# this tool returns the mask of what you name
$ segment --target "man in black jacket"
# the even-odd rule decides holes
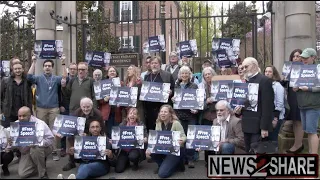
[[[14,121],[18,120],[18,111],[21,107],[26,106],[32,109],[32,92],[31,88],[32,84],[31,82],[27,80],[25,73],[24,75],[24,70],[23,66],[21,62],[17,62],[12,66],[13,71],[12,75],[8,77],[3,78],[1,82],[1,114],[2,112],[5,118],[5,121],[2,121],[2,125],[6,128],[10,126],[10,122],[14,122]]]
[[[234,110],[237,115],[242,115],[242,129],[244,133],[245,149],[247,153],[250,151],[250,147],[252,143],[259,141],[260,137],[264,138],[268,138],[268,132],[272,130],[272,125],[274,105],[274,92],[272,86],[272,80],[261,74],[258,63],[256,59],[251,57],[249,57],[243,60],[242,65],[244,69],[244,76],[247,83],[258,83],[259,85],[258,92],[258,96],[257,111],[253,111],[251,107],[250,109],[249,100],[246,107],[242,108],[238,105]]]
[[[144,81],[152,82],[165,83],[170,83],[170,95],[169,99],[171,99],[172,94],[173,96],[174,82],[175,82],[172,76],[169,72],[162,70],[161,69],[161,58],[157,56],[152,58],[150,62],[152,71],[146,74]],[[145,102],[144,104],[145,108],[145,112],[146,126],[148,131],[151,129],[155,129],[155,122],[158,116],[158,115],[160,108],[164,103],[158,102]]]

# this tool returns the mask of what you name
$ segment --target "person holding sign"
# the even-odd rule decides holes
[[[86,118],[84,133],[78,135],[85,135],[89,133],[89,125],[91,121],[96,120],[100,121],[101,122],[100,124],[104,125],[104,121],[103,122],[101,114],[99,110],[95,108],[93,108],[93,102],[90,98],[86,97],[85,97],[81,99],[80,104],[80,108],[79,108],[74,112],[73,116]],[[68,171],[76,167],[75,161],[74,160],[74,156],[71,154],[69,154],[69,162],[63,167],[63,171]],[[68,137],[67,139],[70,145],[73,145],[74,143],[74,136],[70,136],[72,137]],[[104,126],[102,127],[102,131],[104,131]]]
[[[104,153],[108,157],[107,160],[96,159],[94,160],[86,160],[80,159],[74,160],[78,163],[80,163],[80,165],[77,171],[76,175],[71,174],[69,177],[77,177],[74,179],[82,179],[95,178],[107,175],[109,173],[111,164],[113,167],[116,161],[116,157],[114,153],[112,152],[112,148],[108,138],[106,138],[106,149]],[[90,136],[105,136],[105,132],[103,131],[104,125],[100,120],[92,120],[89,125],[89,131],[87,135]],[[75,149],[76,148],[72,147],[68,150],[72,156],[75,152]],[[58,178],[63,179],[63,175],[59,173]]]
[[[32,56],[32,63],[30,68],[28,72],[27,80],[33,82],[31,83],[36,84],[36,106],[37,104],[36,111],[37,117],[47,123],[47,124],[52,130],[55,118],[60,112],[60,108],[62,108],[61,96],[60,92],[62,76],[57,76],[53,75],[54,61],[50,59],[45,60],[43,63],[43,69],[44,73],[40,75],[34,75],[35,67],[37,60],[36,56]],[[60,158],[57,152],[57,146],[58,148],[60,143],[59,139],[55,139],[55,142],[53,152],[53,160],[58,161]],[[61,58],[61,64],[63,68],[63,76],[66,76],[67,72],[66,73],[65,61],[66,57],[63,55]]]
[[[311,154],[318,154],[319,139],[317,133],[318,121],[320,117],[320,100],[319,102],[320,94],[320,87],[311,87],[303,86],[301,87],[293,87],[293,91],[297,92],[297,98],[299,109],[300,107],[301,120],[304,132],[308,134],[308,138],[309,152]],[[300,56],[304,65],[308,65],[315,64],[315,60],[317,59],[317,53],[314,49],[310,48],[305,48]]]
[[[215,71],[211,67],[207,67],[203,69],[202,75],[203,81],[200,83],[198,87],[204,89],[205,89],[205,93],[206,97],[205,98],[205,102],[204,107],[199,119],[200,119],[200,124],[203,125],[212,125],[212,121],[216,118],[215,105],[215,103],[212,96],[214,92],[212,91],[216,91],[213,87],[212,77],[216,75],[217,75]]]
[[[2,171],[4,176],[9,176],[10,174],[8,167],[8,166],[12,161],[14,158],[14,154],[10,147],[9,140],[10,142],[10,134],[4,127],[0,125],[0,149],[1,157],[0,162],[2,166]]]
[[[180,156],[176,156],[171,154],[166,155],[160,154],[151,154],[151,153],[147,148],[146,153],[146,155],[149,156],[151,155],[151,158],[157,163],[158,167],[155,172],[161,178],[168,178],[177,170],[185,171],[184,162],[184,147],[183,147],[186,140],[186,136],[183,128],[180,122],[173,109],[170,105],[162,105],[159,112],[158,117],[156,121],[156,126],[155,130],[160,131],[180,131],[180,139],[178,142],[180,145]]]
[[[156,57],[152,57],[151,62],[150,60],[151,64],[152,73],[150,73],[146,75],[144,80],[150,82],[166,83],[170,83],[170,90],[169,95],[173,95],[174,84],[174,80],[171,74],[168,72],[161,69],[161,58],[158,56],[154,56]],[[163,103],[157,102],[144,102],[145,108],[145,114],[147,130],[156,128],[155,127],[155,119],[157,119],[157,115],[161,106],[163,105]]]
[[[272,80],[261,74],[260,71],[259,65],[256,59],[252,57],[249,57],[243,60],[242,66],[244,67],[244,76],[247,83],[255,83],[259,84],[258,91],[258,96],[257,101],[254,93],[251,94],[253,98],[251,99],[251,103],[247,102],[247,108],[243,108],[240,106],[235,107],[234,111],[238,117],[242,115],[242,129],[244,133],[245,149],[248,154],[251,148],[251,144],[259,141],[260,137],[267,138],[269,134],[273,129],[272,125],[274,106],[274,92],[272,86]],[[252,108],[256,106],[257,111],[252,111]],[[249,105],[251,108],[248,108]]]
[[[122,107],[111,107],[111,105],[109,105],[110,95],[105,97],[103,98],[105,99],[99,100],[99,105],[100,109],[103,119],[105,122],[105,128],[106,134],[110,139],[111,135],[111,130],[113,126],[117,126],[118,124],[122,122]],[[106,79],[111,79],[119,77],[119,73],[115,67],[113,66],[109,66],[107,70],[107,74]],[[122,87],[124,83],[121,80],[120,84]]]
[[[192,77],[192,73],[190,69],[186,66],[182,66],[179,71],[178,76],[178,80],[175,85],[175,88],[188,89],[197,89],[198,87],[195,83],[191,82]],[[188,129],[188,125],[195,125],[196,123],[198,110],[193,109],[189,110],[185,109],[175,109],[177,116],[181,122],[181,124],[183,128],[186,135]],[[195,151],[192,149],[187,149],[186,152],[186,159],[189,168],[194,168],[194,157]],[[173,103],[175,100],[175,95],[172,98]]]
[[[33,145],[25,147],[18,147],[21,153],[21,158],[19,162],[19,164],[18,173],[21,178],[27,178],[31,176],[36,172],[38,173],[39,178],[45,179],[44,178],[48,179],[48,177],[46,169],[46,159],[52,152],[53,147],[54,143],[54,137],[50,129],[47,124],[43,121],[31,115],[31,109],[25,106],[19,109],[18,114],[18,119],[20,119],[15,122],[35,122],[37,128],[37,126],[39,126],[43,127],[43,131],[44,133],[42,141],[42,145]]]
[[[120,173],[124,172],[130,163],[131,162],[133,163],[132,170],[137,172],[139,163],[140,162],[146,159],[145,154],[145,150],[143,149],[134,148],[132,149],[118,149],[119,152],[120,150],[115,168],[115,172]],[[143,142],[141,143],[147,143],[147,131],[145,126],[138,115],[138,109],[136,108],[131,108],[128,110],[128,114],[127,118],[118,126],[142,126],[144,127],[143,136]],[[135,134],[136,139],[138,144],[138,134]]]
[[[216,106],[217,118],[213,120],[213,126],[220,126],[221,128],[220,139],[217,141],[220,141],[219,146],[219,152],[222,154],[232,154],[244,152],[244,137],[242,129],[241,120],[234,115],[232,111],[233,111],[229,103],[225,100],[222,100],[217,102]],[[205,151],[205,159],[207,163],[207,160],[209,155],[213,155],[215,153],[212,151]]]
[[[131,91],[131,97],[132,105],[136,104],[137,109],[138,109],[140,119],[143,123],[145,121],[144,116],[144,112],[143,103],[137,99],[140,95],[141,90],[142,82],[139,75],[138,76],[137,67],[133,65],[130,65],[127,70],[127,74],[124,82],[127,87],[137,87],[139,92],[135,93],[132,88]],[[127,110],[129,109],[128,107]]]
[[[293,122],[294,143],[290,149],[286,150],[287,153],[298,153],[302,152],[304,148],[303,143],[302,144],[303,140],[304,133],[301,121],[300,110],[298,106],[297,97],[296,92],[292,90],[294,89],[291,87],[289,87],[289,81],[284,79],[283,84],[285,88],[286,86],[287,90],[287,98],[288,104],[290,108],[287,120],[292,120]],[[300,54],[301,55],[302,54],[302,50],[300,49],[296,49],[291,52],[289,59],[289,61],[294,62],[301,62]]]

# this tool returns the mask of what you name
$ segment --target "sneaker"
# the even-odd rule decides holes
[[[71,162],[69,162],[61,169],[64,171],[68,171],[76,167],[76,164]]]
[[[66,179],[76,179],[76,178],[75,174],[70,174],[68,178]]]
[[[57,153],[58,152],[52,152],[53,160],[55,161],[59,161],[60,159],[60,158]]]
[[[64,179],[64,176],[61,174],[60,173],[57,177],[57,179]]]

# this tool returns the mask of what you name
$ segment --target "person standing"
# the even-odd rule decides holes
[[[143,81],[145,76],[147,75],[145,74],[151,73],[152,70],[151,69],[150,60],[151,62],[151,56],[147,56],[145,62],[146,72],[145,70],[142,74],[141,72],[141,80]]]
[[[81,98],[86,97],[88,97],[93,100],[94,106],[96,109],[97,107],[97,103],[95,99],[94,87],[93,85],[94,81],[92,77],[88,77],[88,64],[85,62],[80,62],[78,65],[78,76],[68,82],[68,85],[66,82],[66,78],[63,78],[61,82],[63,96],[68,97],[70,97],[70,101],[69,108],[70,114],[73,114],[76,109],[80,108],[80,102]]]
[[[60,109],[60,114],[63,115],[69,115],[69,111],[70,97],[63,96],[61,88],[59,88],[59,94],[61,95],[62,107]],[[77,76],[77,64],[75,63],[70,63],[69,66],[68,71],[68,75],[66,79],[67,83],[71,80]],[[66,137],[63,137],[61,140],[61,147],[60,156],[63,157],[66,155]]]
[[[24,73],[24,69],[22,63],[20,62],[15,62],[12,67],[13,71],[13,73],[8,77],[2,79],[1,86],[1,112],[4,114],[0,114],[1,116],[4,115],[5,119],[6,120],[2,121],[2,126],[5,128],[10,127],[10,122],[15,122],[18,118],[18,111],[21,107],[26,106],[32,109],[32,92],[31,88],[32,84],[31,82],[27,80],[26,74]]]
[[[62,107],[61,98],[61,93],[59,96],[59,90],[61,87],[60,81],[61,83],[62,76],[53,75],[54,62],[50,59],[44,60],[43,65],[43,69],[44,73],[40,75],[34,75],[35,65],[37,60],[36,56],[32,56],[32,63],[28,73],[27,79],[36,85],[36,116],[40,119],[47,123],[51,130],[52,130],[55,119],[58,114],[60,114],[60,107]],[[60,158],[57,152],[57,149],[60,144],[60,140],[55,138],[54,148],[52,152],[53,160],[58,161]],[[63,74],[67,75],[65,65],[65,58],[64,54],[61,58],[61,64],[63,67]]]
[[[274,66],[267,66],[264,71],[265,75],[266,76],[273,80],[272,84],[274,92],[274,103],[275,107],[274,112],[274,118],[272,122],[273,126],[273,132],[271,132],[268,139],[274,141],[278,141],[278,133],[279,135],[280,128],[283,122],[285,113],[285,102],[284,104],[285,98],[285,91],[283,87],[280,83],[280,76],[277,70]]]
[[[179,62],[179,58],[178,54],[174,51],[172,51],[169,56],[169,63],[171,64],[165,65],[165,66],[164,70],[170,73],[172,76],[174,80],[174,83],[178,78],[178,73],[181,66],[180,66],[178,62]]]
[[[309,153],[312,154],[318,154],[319,138],[317,133],[318,123],[320,116],[320,100],[319,102],[320,94],[320,88],[318,87],[313,87],[301,86],[299,87],[293,87],[293,91],[297,92],[297,97],[298,105],[300,109],[301,119],[302,125],[304,132],[308,134],[308,139]],[[317,57],[317,53],[314,49],[310,48],[305,48],[300,56],[300,57],[304,65],[310,65],[315,64],[315,61]]]
[[[245,150],[248,154],[250,152],[251,144],[257,142],[261,138],[267,138],[269,134],[272,130],[272,125],[274,106],[274,92],[272,86],[272,80],[265,76],[260,73],[259,65],[256,59],[252,57],[248,57],[243,61],[242,65],[244,69],[244,76],[247,83],[259,83],[258,94],[257,111],[252,111],[241,107],[243,106],[237,106],[234,110],[237,116],[242,115],[242,127],[244,134]]]
[[[166,71],[161,70],[161,58],[157,56],[151,59],[151,65],[152,73],[150,73],[146,75],[144,80],[150,82],[166,83],[170,83],[170,94],[172,95],[174,87],[174,82],[175,82],[171,74]],[[145,115],[146,121],[145,119],[146,126],[148,131],[155,128],[155,121],[157,118],[160,107],[164,104],[160,102],[144,102],[145,111]]]

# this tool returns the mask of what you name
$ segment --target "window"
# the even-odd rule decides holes
[[[130,49],[134,48],[133,43],[133,36],[128,36],[130,37],[126,36],[124,37],[119,37],[119,39],[121,43],[121,48],[130,48]]]
[[[120,1],[120,21],[129,22],[133,21],[132,20],[132,1]]]

